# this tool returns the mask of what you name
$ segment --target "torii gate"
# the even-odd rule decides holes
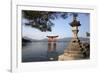
[[[55,39],[59,36],[47,36],[48,38],[48,52],[50,52],[56,50],[56,43],[57,39]]]

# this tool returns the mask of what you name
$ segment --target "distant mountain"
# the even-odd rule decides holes
[[[28,37],[22,37],[22,42],[27,42],[38,41],[37,39],[33,39]]]
[[[32,39],[31,39],[27,37],[22,37],[22,46],[28,45],[27,44],[32,42]]]
[[[37,42],[48,42],[48,39],[47,38],[39,40],[38,39],[34,39],[27,37],[22,37],[22,43]],[[69,37],[65,38],[57,39],[57,42],[67,42],[71,41],[72,37]],[[88,38],[83,37],[79,37],[80,41],[90,41],[90,39]]]
[[[72,37],[67,37],[69,38],[65,38],[57,39],[57,42],[67,42],[71,41]],[[36,42],[48,42],[48,39],[46,38],[44,39],[39,40],[35,39],[30,39],[31,41]],[[89,41],[90,39],[89,38],[79,37],[80,41]]]
[[[60,41],[64,42],[62,41],[67,42],[71,41],[72,37],[68,37],[70,38],[66,38],[58,39],[58,42],[62,42]],[[89,38],[79,37],[80,41],[89,41]]]

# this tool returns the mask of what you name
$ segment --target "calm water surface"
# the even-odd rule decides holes
[[[25,46],[22,48],[22,62],[31,62],[44,61],[49,61],[48,58],[48,42],[33,42],[29,43]],[[56,51],[52,53],[50,53],[51,55],[50,56],[54,55],[52,54],[58,54],[55,56],[57,56],[63,53],[64,49],[67,47],[67,43],[69,42],[57,42]]]

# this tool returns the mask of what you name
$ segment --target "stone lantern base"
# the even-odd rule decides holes
[[[82,50],[82,46],[81,45],[83,44],[81,44],[79,39],[77,38],[73,38],[66,49],[64,50],[64,54],[60,55],[58,60],[62,60],[60,61],[67,60],[73,60],[82,59],[83,57],[82,51],[80,50]]]

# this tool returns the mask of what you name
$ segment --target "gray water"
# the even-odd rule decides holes
[[[30,43],[29,43],[25,46],[23,46],[22,51],[22,62],[31,62],[44,61],[49,61],[48,58],[47,54],[48,56],[48,42],[32,42]],[[58,56],[64,52],[64,49],[66,49],[67,45],[68,42],[57,42],[57,44],[55,52],[52,52],[58,55],[56,56]],[[52,54],[52,53],[51,52],[51,54]]]

